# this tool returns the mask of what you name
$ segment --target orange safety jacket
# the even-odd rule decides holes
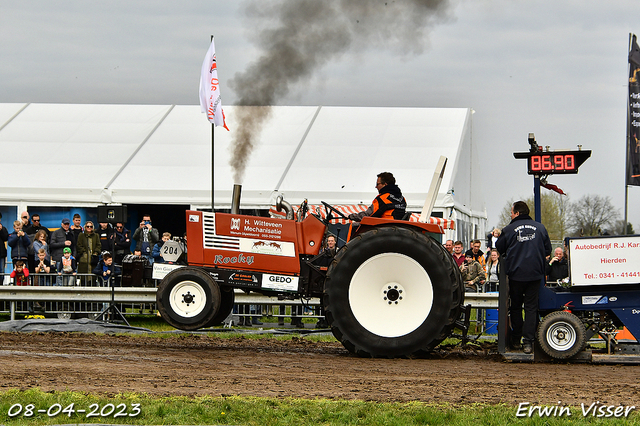
[[[380,190],[380,194],[374,199],[372,204],[373,210],[371,216],[390,219],[402,219],[405,214],[407,205],[406,201],[397,185],[386,185]]]

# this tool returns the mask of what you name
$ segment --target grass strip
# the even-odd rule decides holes
[[[477,404],[456,406],[430,404],[422,402],[395,403],[318,399],[310,400],[287,398],[277,399],[230,396],[226,397],[152,397],[144,394],[124,393],[110,396],[67,391],[59,392],[44,392],[38,389],[22,390],[10,390],[0,393],[0,425],[49,425],[94,423],[101,424],[150,425],[257,425],[263,426],[324,425],[477,425],[562,425],[566,424],[617,425],[638,424],[635,413],[628,418],[607,418],[583,417],[579,407],[571,407],[572,415],[523,418],[516,418],[517,407],[508,405],[487,405]]]

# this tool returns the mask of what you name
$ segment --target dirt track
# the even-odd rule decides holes
[[[639,366],[624,366],[569,364],[529,364],[507,363],[488,351],[456,350],[439,352],[430,359],[363,359],[352,356],[338,343],[317,343],[304,340],[280,341],[273,339],[221,339],[197,335],[171,338],[49,333],[0,333],[0,389],[38,387],[44,390],[71,390],[112,394],[124,390],[160,395],[240,395],[244,396],[355,399],[379,401],[414,401],[460,403],[557,403],[576,405],[598,401],[605,403],[640,406]]]

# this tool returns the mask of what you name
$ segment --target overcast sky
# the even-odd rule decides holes
[[[534,131],[539,144],[554,149],[574,149],[579,143],[594,153],[575,176],[552,176],[548,181],[561,187],[574,201],[586,194],[610,196],[623,215],[624,201],[628,33],[640,33],[638,0],[596,1],[453,0],[412,40],[404,35],[404,46],[375,39],[358,43],[320,64],[310,78],[293,85],[288,94],[276,102],[281,105],[452,107],[473,107],[473,141],[479,153],[489,226],[497,225],[499,212],[509,199],[526,198],[532,195],[533,178],[527,175],[525,161],[513,159],[513,151],[528,151],[527,134]],[[98,2],[74,1],[37,1],[21,2],[0,0],[0,102],[159,104],[197,104],[199,71],[211,35],[215,36],[223,104],[236,104],[238,95],[229,84],[234,76],[246,69],[261,52],[255,43],[257,22],[246,14],[246,1],[120,1]],[[640,229],[640,188],[630,188],[629,218],[637,233]]]

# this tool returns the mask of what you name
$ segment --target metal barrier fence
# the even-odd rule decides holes
[[[122,313],[129,315],[152,314],[156,312],[156,283],[148,287],[106,287],[100,278],[92,274],[77,274],[74,279],[66,281],[66,285],[54,285],[56,274],[30,274],[31,282],[37,284],[25,286],[0,285],[0,313],[11,313],[11,320],[18,314],[44,313],[66,318],[81,316],[94,318],[113,300]],[[279,319],[299,317],[319,318],[323,316],[319,309],[321,305],[319,298],[288,300],[282,300],[257,293],[247,293],[236,289],[234,315],[241,317],[254,317],[271,316]],[[498,308],[498,293],[465,293],[465,303],[478,310],[476,322],[483,327],[482,310]],[[312,310],[311,315],[304,315],[305,307]],[[0,273],[0,282],[4,276]],[[36,285],[42,283],[46,285]]]
[[[110,284],[94,274],[85,274],[67,275],[30,273],[27,278],[29,285],[21,286],[16,286],[8,274],[0,274],[0,293],[0,313],[11,313],[11,319],[15,319],[15,314],[42,314],[55,315],[62,318],[87,317],[93,319],[111,302],[111,289]],[[116,302],[120,311],[129,314],[152,314],[156,312],[155,299],[156,287],[130,287],[124,290],[116,286],[116,293],[121,295]],[[117,280],[114,285],[120,285],[120,277],[113,277]]]

